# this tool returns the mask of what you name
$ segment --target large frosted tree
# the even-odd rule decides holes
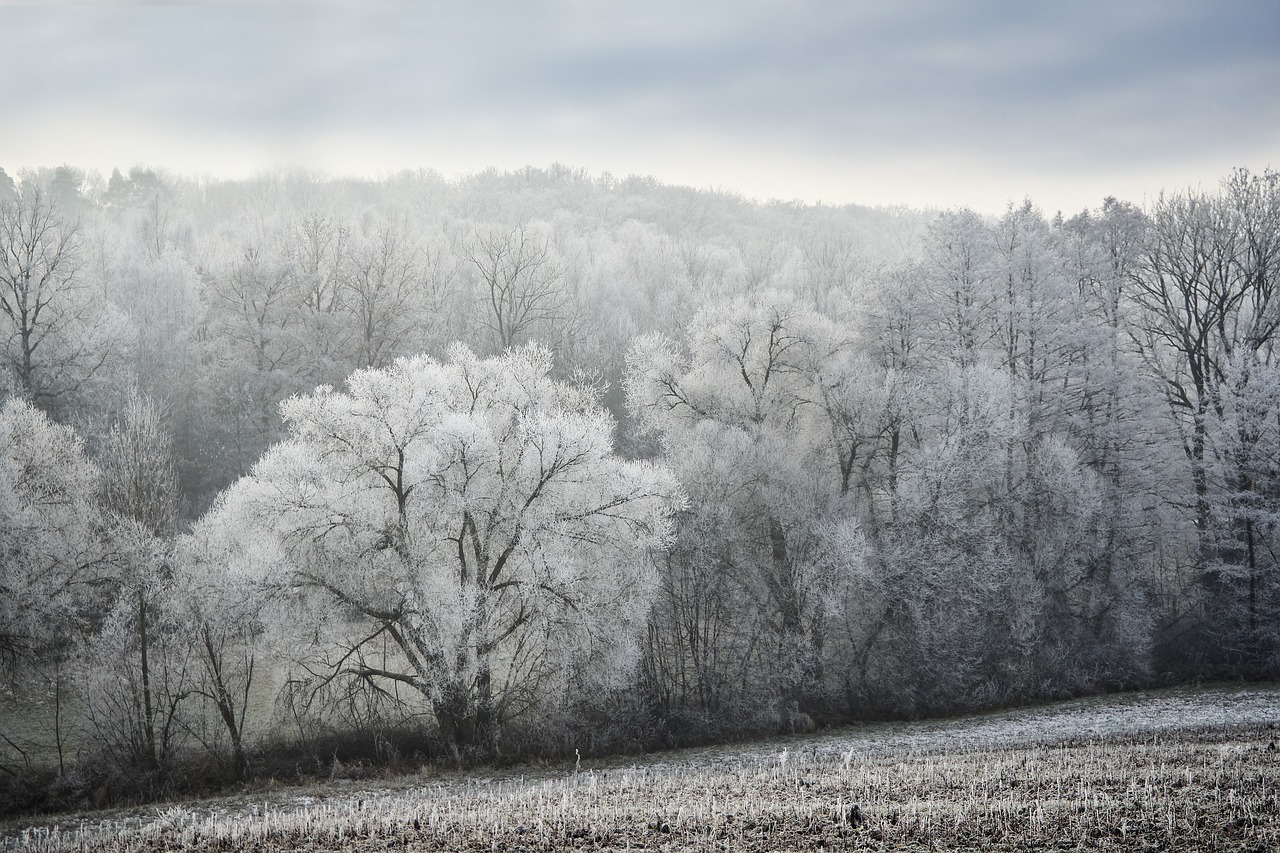
[[[493,749],[502,722],[514,719],[576,678],[602,679],[625,670],[647,609],[652,583],[649,552],[668,542],[670,515],[681,499],[670,475],[655,465],[618,459],[612,449],[613,422],[591,392],[551,381],[549,356],[538,347],[513,350],[490,360],[456,346],[444,364],[426,357],[401,359],[385,370],[362,370],[350,376],[345,394],[325,387],[282,404],[289,435],[220,500],[214,517],[242,532],[248,544],[242,567],[270,587],[306,591],[339,606],[349,619],[351,638],[333,675],[410,688],[425,697],[443,733],[456,747]],[[386,639],[399,653],[390,659],[380,652]]]

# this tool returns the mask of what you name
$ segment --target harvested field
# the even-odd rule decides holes
[[[357,790],[353,784],[260,792],[252,803],[244,797],[156,807],[131,813],[77,815],[44,825],[7,827],[5,846],[36,850],[608,850],[633,848],[671,850],[957,849],[962,850],[1280,850],[1280,686],[1256,686],[1134,694],[943,721],[858,727],[752,744],[650,756],[639,762],[588,763],[522,773],[408,777],[385,787]]]

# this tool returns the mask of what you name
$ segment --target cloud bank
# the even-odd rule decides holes
[[[451,173],[556,161],[617,173],[649,173],[667,181],[733,189],[754,197],[942,206],[968,204],[994,211],[1027,193],[1047,207],[1075,209],[1111,193],[1128,196],[1191,183],[1211,183],[1235,164],[1259,169],[1280,160],[1280,6],[1272,0],[1081,2],[779,2],[631,3],[567,0],[540,3],[483,0],[467,4],[369,4],[0,6],[9,51],[0,167],[73,164],[102,169],[145,164],[187,172],[238,175],[284,164],[361,174],[424,166]]]

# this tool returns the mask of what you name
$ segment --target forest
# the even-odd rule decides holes
[[[1138,204],[1107,197],[1097,209],[1048,216],[1027,199],[1000,214],[769,202],[557,165],[447,179],[429,170],[355,180],[287,170],[234,181],[137,168],[104,177],[69,166],[0,176],[0,323],[6,367],[0,391],[0,792],[6,810],[142,800],[255,778],[330,773],[337,764],[475,763],[635,752],[860,720],[913,718],[1191,680],[1276,678],[1280,658],[1280,172],[1235,170],[1213,188],[1168,188]]]

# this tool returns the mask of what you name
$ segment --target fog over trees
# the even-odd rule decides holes
[[[280,754],[312,773],[340,760],[510,760],[531,755],[634,751],[856,719],[925,715],[1187,679],[1276,677],[1280,663],[1280,173],[1235,171],[1213,190],[1169,188],[1143,206],[1108,197],[1094,210],[1048,216],[1028,200],[999,215],[769,202],[556,166],[446,180],[427,170],[362,181],[286,171],[234,182],[135,169],[105,179],[68,166],[0,178],[0,438],[0,773],[9,803],[39,803],[111,788],[152,796],[204,778],[248,779]]]

